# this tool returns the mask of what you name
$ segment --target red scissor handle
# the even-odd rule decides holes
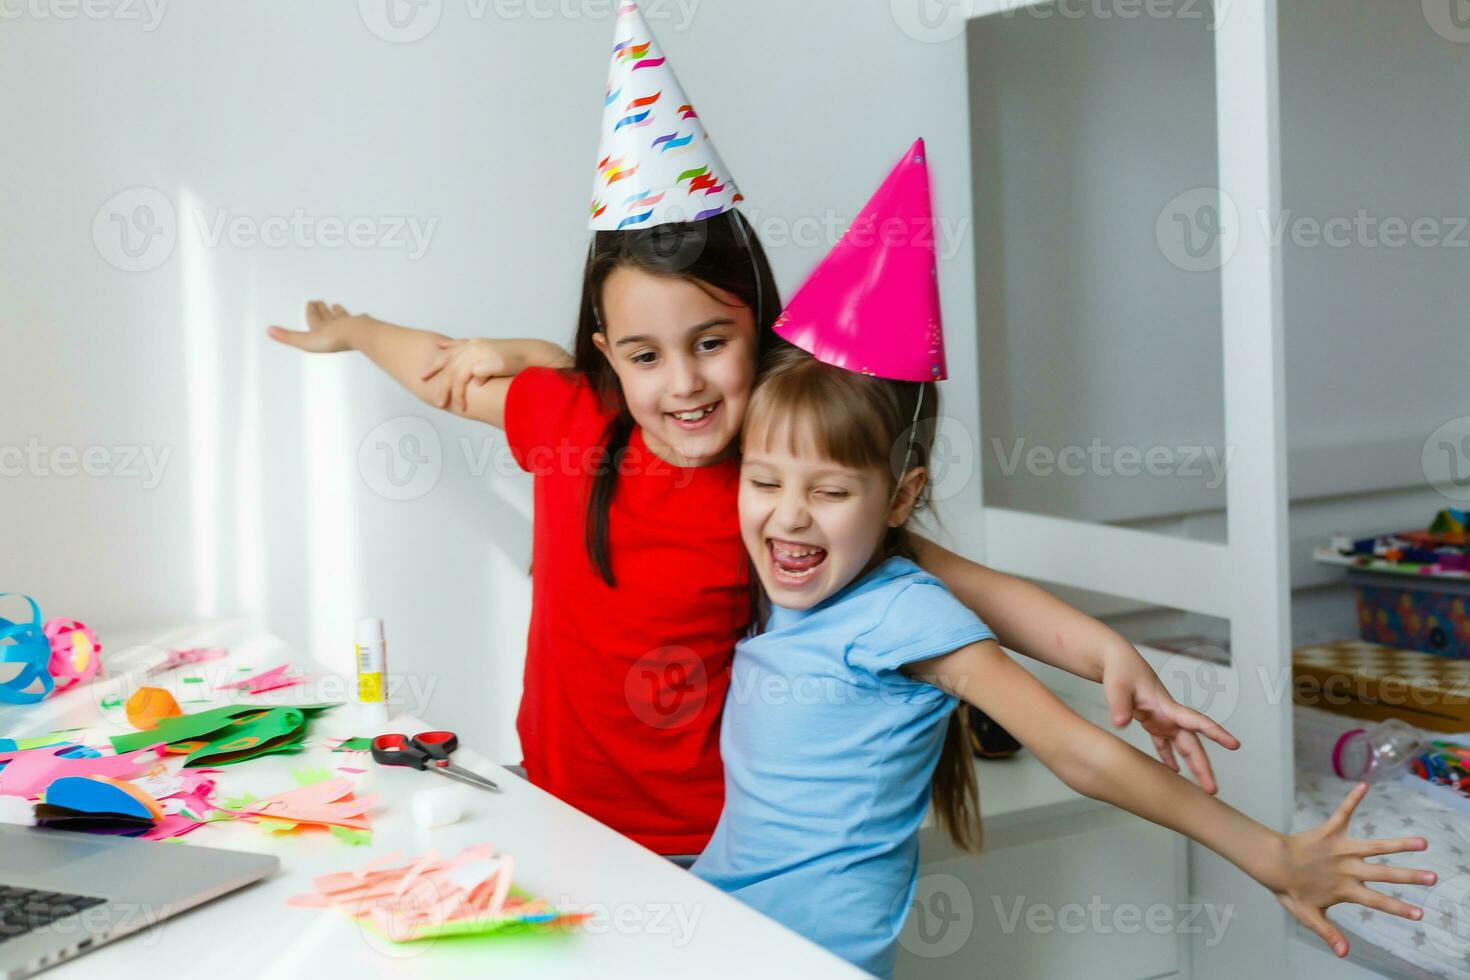
[[[437,730],[418,734],[412,741],[424,752],[430,757],[436,760],[448,760],[451,753],[458,747],[457,734],[451,731]]]
[[[371,743],[371,754],[375,761],[382,765],[414,767],[421,770],[426,768],[431,757],[426,751],[402,734],[390,733],[374,737]]]

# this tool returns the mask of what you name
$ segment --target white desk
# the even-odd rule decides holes
[[[266,757],[225,768],[216,778],[218,799],[248,791],[262,797],[294,786],[289,771],[306,766],[357,767],[356,796],[380,795],[370,846],[353,847],[317,831],[274,836],[244,821],[210,824],[175,842],[158,843],[157,874],[166,874],[169,861],[187,860],[189,844],[275,853],[283,864],[277,876],[71,961],[52,974],[59,977],[174,975],[214,980],[271,977],[455,977],[491,975],[550,978],[696,976],[702,978],[769,976],[833,977],[862,976],[859,970],[464,747],[454,755],[459,764],[493,778],[504,790],[497,796],[425,772],[377,767],[366,754],[332,753],[320,744],[323,736],[363,736],[351,704],[321,714],[310,730],[306,753]],[[397,850],[409,857],[432,848],[447,854],[483,841],[515,856],[517,884],[557,905],[597,913],[594,919],[564,934],[497,938],[475,937],[393,945],[336,911],[288,908],[287,898],[310,891],[313,876],[355,868]],[[113,661],[127,643],[150,642],[165,647],[225,645],[233,651],[228,658],[162,674],[152,683],[184,692],[181,676],[242,677],[239,666],[267,668],[291,659],[313,674],[323,674],[280,640],[240,623],[160,632],[150,637],[101,634],[110,677],[38,704],[0,708],[0,735],[16,738],[84,725],[88,742],[126,728],[121,708],[99,709],[108,694],[126,695],[127,676],[111,676],[141,659],[134,650]],[[452,787],[463,799],[467,816],[457,824],[427,832],[415,828],[407,802],[417,789]],[[219,697],[219,703],[307,703],[326,699],[305,685],[258,697]],[[410,734],[435,726],[400,717],[389,728]],[[189,713],[210,706],[190,703]]]

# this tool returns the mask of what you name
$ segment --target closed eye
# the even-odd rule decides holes
[[[821,495],[831,500],[839,500],[844,499],[850,496],[849,492],[845,490],[835,489],[822,489],[817,491]]]
[[[764,490],[768,490],[777,488],[777,484],[756,479],[751,479],[748,481],[750,485],[758,489]]]

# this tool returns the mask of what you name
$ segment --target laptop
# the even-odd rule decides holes
[[[0,977],[26,977],[270,875],[280,866],[275,856],[28,827],[0,823]],[[187,850],[188,860],[160,862],[159,847],[175,855]]]

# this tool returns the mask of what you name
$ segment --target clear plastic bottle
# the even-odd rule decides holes
[[[1428,745],[1422,735],[1410,725],[1396,719],[1388,719],[1368,729],[1355,729],[1344,734],[1339,738],[1333,752],[1333,769],[1340,778],[1373,783],[1393,778],[1405,769],[1415,757],[1424,752]]]

